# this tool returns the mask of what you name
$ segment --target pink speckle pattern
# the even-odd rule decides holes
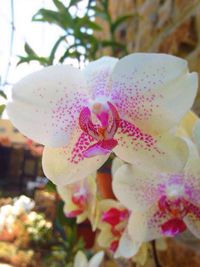
[[[161,153],[156,147],[157,140],[152,136],[148,134],[143,133],[137,126],[133,124],[128,122],[129,121],[123,120],[121,118],[120,123],[118,130],[118,133],[119,137],[118,141],[122,147],[127,148],[129,146],[133,147],[134,150],[137,151],[142,148],[143,149],[149,151],[154,150],[158,153]],[[125,135],[132,138],[131,139],[131,142],[129,138],[130,143],[127,143],[126,139],[122,137]]]
[[[85,104],[85,95],[80,92],[75,92],[73,98],[73,102],[71,95],[68,99],[68,95],[67,93],[56,102],[53,106],[51,118],[52,118],[52,126],[56,129],[57,129],[55,133],[60,132],[67,133],[72,130],[74,129],[77,124],[78,118],[78,116],[81,110]]]
[[[111,98],[113,102],[119,110],[120,114],[123,118],[128,118],[132,121],[138,121],[149,120],[152,116],[155,111],[159,111],[160,106],[159,102],[162,100],[163,96],[156,92],[155,88],[163,85],[165,67],[159,69],[155,69],[152,73],[152,69],[149,73],[147,72],[141,72],[136,69],[127,75],[120,75],[120,80],[114,81],[112,87]]]
[[[110,93],[109,86],[110,75],[110,71],[107,67],[106,69],[102,69],[101,71],[97,71],[93,73],[90,77],[89,84],[91,83],[93,86],[92,94],[92,98],[94,99],[99,96],[104,96],[108,97]]]
[[[38,101],[38,106],[35,107],[34,112],[39,116],[47,118],[41,126],[41,128],[44,128],[44,134],[48,137],[52,136],[53,137],[59,138],[59,136],[66,136],[66,140],[69,135],[73,130],[77,124],[77,119],[80,112],[83,107],[88,104],[88,97],[83,91],[82,85],[75,82],[70,85],[72,89],[73,87],[77,90],[69,90],[69,87],[62,82],[58,80],[54,90],[55,95],[56,96],[52,97],[52,92],[48,90],[48,88],[44,81],[44,86],[36,87],[33,91],[33,97],[37,97]],[[42,103],[45,99],[45,105]]]
[[[80,161],[84,160],[84,156],[83,152],[88,149],[88,147],[92,144],[90,143],[94,143],[95,139],[89,135],[83,132],[82,132],[80,136],[72,149],[71,154],[70,152],[70,157],[67,157],[67,161],[68,161],[74,164],[78,164]],[[64,152],[66,152],[66,155],[68,155],[68,152],[65,147]]]
[[[193,203],[188,203],[188,212],[189,212],[195,216],[196,218],[196,220],[200,220],[200,204],[199,207],[192,204]]]

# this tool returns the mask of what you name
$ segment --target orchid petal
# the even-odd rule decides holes
[[[56,65],[58,66],[51,66],[27,76],[16,84],[13,89],[12,101],[7,106],[7,113],[15,127],[21,131],[25,135],[39,143],[50,146],[58,147],[67,144],[71,135],[77,124],[79,114],[83,106],[86,105],[86,100],[88,97],[85,79],[81,71],[70,66]]]
[[[118,109],[121,118],[125,119],[132,123],[135,123],[141,130],[155,135],[160,134],[170,129],[177,124],[184,115],[191,107],[197,92],[198,83],[196,73],[189,74],[188,72],[187,61],[170,55],[160,54],[153,54],[135,53],[121,59],[114,68],[112,77],[113,81],[111,99]]]
[[[193,131],[194,127],[198,121],[198,117],[194,112],[190,111],[186,113],[186,114],[181,120],[178,126],[176,133],[178,136],[182,136],[192,138],[193,136]]]
[[[114,175],[120,167],[124,165],[125,164],[122,160],[117,157],[116,156],[112,162],[112,170],[111,168],[112,174],[112,175],[113,180],[115,176]]]
[[[158,210],[157,205],[155,205],[145,212],[138,212],[132,213],[131,218],[130,216],[128,227],[128,231],[132,239],[139,242],[146,242],[162,237],[162,235],[160,227],[161,224],[166,221],[166,219]]]
[[[117,58],[111,57],[103,57],[99,59],[88,64],[86,67],[83,71],[87,81],[87,85],[89,86],[90,95],[93,100],[97,97],[107,97],[110,95],[111,87],[111,75],[112,71],[118,60]]]
[[[114,256],[116,258],[120,257],[129,258],[133,257],[139,250],[141,246],[142,243],[141,242],[137,242],[133,240],[132,239],[128,233],[128,232],[129,231],[125,230],[120,239],[119,244]]]
[[[85,255],[82,251],[78,251],[76,255],[75,256],[74,263],[74,267],[88,267],[88,261]]]
[[[104,252],[102,251],[101,251],[97,253],[90,259],[88,267],[99,267],[101,263],[103,260],[104,256]]]
[[[111,232],[111,229],[109,225],[103,224],[105,225],[100,228],[100,230],[101,230],[98,236],[97,240],[100,247],[107,248],[111,246],[109,245],[113,242],[114,238]]]
[[[159,200],[160,196],[159,185],[164,183],[169,179],[169,175],[160,175],[156,173],[151,172],[147,172],[143,169],[140,169],[135,166],[127,164],[124,164],[115,172],[113,180],[113,189],[114,193],[119,200],[123,205],[129,209],[134,212],[140,212],[148,210],[151,206]]]
[[[193,136],[192,136],[194,140],[194,141],[198,146],[200,149],[200,119],[198,119],[194,127],[193,132]]]
[[[200,206],[200,166],[200,158],[196,158],[189,161],[185,168],[185,178],[184,182],[185,186],[187,189],[187,195],[188,201],[189,201],[195,205]]]
[[[73,133],[71,141],[68,146],[60,148],[53,148],[45,147],[42,160],[43,168],[45,175],[53,182],[58,185],[66,185],[80,180],[86,178],[90,174],[95,171],[106,161],[110,154],[104,155],[100,155],[90,158],[85,158],[83,155],[84,151],[90,144],[90,137],[83,133],[78,129]]]
[[[139,134],[133,131],[130,131],[129,127],[127,131],[123,129],[118,131],[115,136],[115,138],[118,142],[118,144],[113,150],[119,158],[129,163],[136,164],[142,168],[158,171],[165,172],[178,172],[183,169],[187,161],[188,157],[188,148],[186,142],[182,139],[178,137],[168,134],[155,138],[150,135],[142,134],[144,133]]]
[[[200,217],[195,214],[191,212],[186,215],[188,216],[185,216],[184,221],[186,225],[191,232],[195,237],[200,238]],[[198,212],[200,216],[200,209],[198,209]]]

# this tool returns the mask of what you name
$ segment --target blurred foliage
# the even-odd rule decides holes
[[[1,96],[3,99],[7,99],[7,97],[3,90],[0,89],[0,98]],[[5,105],[1,104],[3,105],[0,105],[0,119],[2,115],[5,108]],[[0,88],[2,87],[2,83],[1,78],[0,76]]]
[[[5,108],[5,105],[0,105],[0,118]]]
[[[32,20],[35,22],[46,22],[58,26],[63,31],[63,35],[56,40],[49,54],[49,56],[45,57],[38,55],[33,49],[29,43],[25,43],[24,49],[26,53],[25,57],[21,55],[18,64],[24,63],[28,63],[32,61],[36,61],[45,66],[51,65],[58,61],[58,62],[63,63],[66,58],[76,58],[78,61],[93,60],[97,58],[98,51],[103,47],[110,47],[114,56],[119,50],[125,55],[127,52],[126,45],[116,41],[115,33],[119,26],[125,21],[129,19],[133,16],[132,14],[118,17],[114,20],[112,19],[108,8],[109,4],[109,0],[102,0],[98,6],[96,6],[96,0],[89,0],[83,16],[74,15],[74,13],[70,12],[70,8],[75,8],[78,12],[78,5],[81,0],[71,0],[67,6],[63,4],[61,0],[52,0],[56,8],[56,11],[42,8],[33,16]],[[100,40],[94,35],[94,31],[102,31],[101,25],[95,22],[95,17],[100,17],[107,23],[110,33],[108,38]],[[57,52],[62,46],[66,47],[64,53],[56,59]],[[69,43],[69,37],[73,39],[73,43]]]
[[[58,267],[62,266],[66,267],[71,266],[74,259],[74,257],[78,250],[84,250],[84,243],[83,239],[78,236],[76,220],[71,218],[66,217],[63,211],[64,206],[64,202],[60,199],[58,195],[57,195],[56,214],[55,219],[53,225],[55,236],[59,235],[59,243],[52,246],[51,253],[46,255],[44,259],[44,266],[53,266]],[[45,187],[46,191],[57,194],[55,185],[49,180]]]

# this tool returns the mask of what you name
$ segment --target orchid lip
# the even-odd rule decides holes
[[[111,103],[107,101],[106,104],[104,104],[97,102],[93,103],[92,108],[87,107],[83,108],[80,114],[79,119],[79,125],[83,132],[84,132],[93,138],[97,142],[89,147],[83,152],[84,157],[92,157],[98,155],[105,155],[111,152],[115,146],[119,143],[113,138],[119,126],[120,118],[117,110],[115,106]],[[97,122],[94,123],[94,117],[96,117]]]
[[[176,235],[185,231],[187,227],[186,226],[182,219],[178,218],[173,218],[169,220],[161,225],[161,230],[163,234],[167,236],[174,237]]]

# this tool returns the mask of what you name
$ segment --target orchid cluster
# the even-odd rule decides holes
[[[101,246],[110,249],[116,257],[130,258],[136,254],[143,243],[165,236],[172,237],[189,229],[195,236],[200,237],[200,122],[190,110],[196,96],[198,85],[197,73],[189,73],[186,61],[171,55],[136,53],[127,56],[119,60],[111,57],[104,57],[88,64],[82,71],[69,65],[58,65],[45,68],[24,78],[15,85],[13,89],[12,101],[7,105],[7,112],[15,127],[19,129],[23,134],[45,146],[43,153],[43,169],[47,177],[57,185],[58,191],[65,203],[64,211],[67,217],[76,217],[78,224],[86,219],[90,220],[94,230],[99,229],[98,239]],[[116,199],[103,199],[99,192],[95,177],[97,171],[107,160],[112,152],[116,157],[113,162],[112,175],[112,186]]]

